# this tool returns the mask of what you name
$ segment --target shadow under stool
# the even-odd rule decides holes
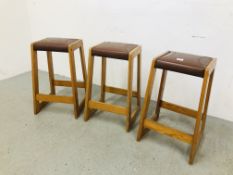
[[[85,88],[86,80],[86,69],[84,53],[83,44],[82,40],[78,39],[58,38],[46,38],[31,44],[31,52],[32,74],[33,98],[34,114],[36,114],[49,102],[55,102],[60,103],[73,104],[74,108],[74,115],[76,119],[84,107],[85,101],[85,97],[79,104],[78,97],[78,92],[77,88]],[[55,80],[54,75],[53,63],[52,52],[61,52],[68,53],[69,57],[69,61],[71,81],[59,80]],[[37,51],[45,51],[47,54],[48,69],[50,85],[50,94],[41,94],[39,91],[38,68],[38,64]],[[76,73],[75,62],[74,51],[79,48],[80,54],[82,71],[83,79],[85,81],[76,81]],[[72,96],[60,96],[56,95],[55,87],[57,86],[72,87]]]
[[[92,113],[98,110],[110,112],[125,116],[126,116],[126,131],[129,131],[132,125],[136,118],[136,116],[140,108],[140,73],[141,67],[140,69],[141,63],[141,47],[135,44],[120,43],[114,42],[105,42],[93,47],[89,50],[88,71],[87,87],[86,96],[84,116],[84,120],[87,121]],[[108,86],[105,84],[106,80],[106,66],[107,58],[112,58],[119,59],[123,61],[128,61],[128,89],[123,89],[115,87]],[[93,70],[94,60],[94,56],[102,57],[101,85],[101,96],[99,101],[93,100],[91,99],[92,89]],[[105,92],[118,94],[127,96],[127,107],[105,103]],[[136,56],[137,58],[137,91],[132,91],[133,69],[133,61]],[[131,105],[132,97],[137,97],[137,107],[135,111],[132,111]]]
[[[146,91],[145,98],[140,118],[140,122],[138,131],[137,140],[140,141],[144,134],[149,130],[153,130],[159,133],[164,134],[192,145],[191,147],[189,159],[189,163],[192,164],[205,127],[208,106],[212,83],[213,80],[216,62],[216,59],[208,57],[176,52],[169,51],[155,58],[152,62]],[[162,99],[164,90],[167,73],[167,71],[172,71],[189,75],[198,77],[203,78],[201,93],[199,101],[198,111],[164,101]],[[159,118],[160,109],[161,107],[172,111],[186,115],[192,117],[195,121],[195,125],[193,134],[186,133],[182,131],[166,126],[157,122]],[[152,89],[153,87],[156,69],[162,69],[162,74],[156,107],[151,119],[147,119],[147,113],[151,97]]]

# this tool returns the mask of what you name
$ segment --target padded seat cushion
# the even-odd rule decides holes
[[[191,75],[199,77],[203,77],[204,75],[205,69],[208,65],[213,59],[213,58],[202,56],[195,55],[184,53],[170,51],[166,54],[158,58],[156,63],[156,67],[168,70],[177,72]]]
[[[33,49],[35,50],[46,51],[63,52],[68,52],[68,46],[73,43],[81,40],[77,39],[61,38],[45,38],[45,39],[38,41],[34,43],[33,44]]]
[[[115,42],[104,42],[96,46],[92,47],[91,53],[92,51],[92,56],[99,56],[103,57],[116,58],[126,60],[128,60],[129,54],[132,50],[138,47],[138,45],[134,44],[121,43]]]

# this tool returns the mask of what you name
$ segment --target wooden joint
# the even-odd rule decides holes
[[[68,46],[70,52],[71,50],[71,52],[78,48],[80,48],[83,44],[82,40],[78,40],[72,43]]]
[[[140,107],[136,107],[136,108],[131,115],[131,122],[134,122],[136,119],[136,117],[139,111],[140,111]]]
[[[130,52],[129,54],[129,58],[132,59],[141,53],[141,46],[139,46],[137,47]]]
[[[206,68],[206,72],[207,71],[209,75],[214,71],[216,64],[217,60],[214,58],[209,64]]]
[[[152,64],[154,68],[157,60],[157,59],[171,53],[171,51],[167,51],[163,53],[154,57],[152,63]]]

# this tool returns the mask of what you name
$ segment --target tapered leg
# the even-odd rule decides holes
[[[80,51],[81,63],[83,78],[83,79],[86,85],[87,77],[87,73],[86,68],[85,57],[84,52],[83,45],[82,45],[79,50]],[[85,89],[86,91],[86,88]]]
[[[33,95],[33,100],[34,114],[37,114],[38,113],[40,109],[40,105],[39,101],[36,100],[36,95],[39,94],[39,89],[38,72],[38,66],[37,51],[36,52],[33,48],[33,45],[31,45],[31,57],[32,73],[32,79]]]
[[[201,135],[200,126],[202,114],[204,103],[204,101],[206,93],[208,80],[209,76],[208,73],[205,73],[203,82],[202,87],[200,99],[199,104],[198,111],[196,119],[196,123],[195,125],[193,139],[191,147],[190,155],[189,159],[189,163],[192,164],[194,159],[199,142]]]
[[[141,52],[138,56],[137,61],[137,105],[140,109],[141,103]]]
[[[128,112],[126,124],[126,131],[128,132],[130,130],[131,124],[131,112],[132,114],[131,110],[132,111],[131,107],[132,99],[132,89],[133,73],[133,58],[129,58],[128,69],[128,85],[127,100]]]
[[[47,55],[48,69],[49,76],[50,88],[50,92],[51,94],[55,94],[57,92],[55,92],[54,77],[53,61],[52,56],[52,52],[47,51]]]
[[[144,121],[146,117],[148,110],[149,105],[151,97],[153,85],[154,83],[155,72],[156,70],[155,68],[156,60],[153,60],[151,65],[149,79],[148,77],[148,82],[146,90],[146,92],[143,105],[141,113],[139,125],[137,137],[137,141],[140,141],[145,132],[144,125]]]
[[[89,119],[90,115],[90,110],[88,105],[90,98],[91,100],[92,91],[92,87],[93,71],[94,58],[91,54],[91,49],[89,52],[88,68],[87,84],[86,85],[86,93],[85,104],[84,119],[86,122]]]
[[[77,80],[76,79],[76,71],[75,67],[74,52],[71,50],[69,50],[69,55],[70,71],[71,76],[72,88],[73,102],[74,108],[74,112],[75,118],[77,118],[79,114],[78,101],[78,93],[76,85]]]
[[[160,111],[161,107],[161,101],[163,97],[165,85],[167,74],[167,70],[163,70],[161,79],[159,92],[158,96],[155,110],[153,118],[153,120],[157,121],[159,118]]]
[[[210,95],[212,86],[213,79],[214,75],[214,70],[211,75],[210,76],[210,77],[207,90],[204,109],[202,120],[202,134],[203,132],[205,127],[207,114],[208,107]]]
[[[100,100],[101,102],[105,102],[105,90],[106,76],[106,58],[104,57],[102,57],[102,62],[101,77],[101,95]]]

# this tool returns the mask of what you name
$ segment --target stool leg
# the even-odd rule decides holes
[[[55,94],[57,92],[55,92],[54,77],[54,70],[53,65],[52,52],[47,51],[47,55],[48,69],[49,76],[50,88],[50,92],[51,94]]]
[[[76,71],[75,66],[74,53],[72,49],[69,49],[69,56],[70,72],[71,76],[72,88],[73,102],[74,108],[74,112],[75,118],[77,118],[79,114],[78,101],[78,94],[76,84]]]
[[[106,76],[106,58],[104,57],[102,57],[102,62],[101,77],[101,95],[100,100],[101,102],[105,102],[105,90]]]
[[[159,118],[160,111],[161,107],[161,102],[163,97],[165,85],[166,80],[167,76],[167,70],[163,70],[161,79],[159,92],[158,96],[155,110],[153,118],[153,120],[157,121]]]
[[[144,121],[147,115],[149,105],[151,97],[153,85],[154,83],[154,79],[156,70],[155,66],[156,62],[156,60],[154,60],[151,65],[150,71],[150,75],[149,76],[147,85],[146,92],[143,105],[141,114],[140,119],[138,131],[137,136],[137,141],[140,141],[142,137],[145,133],[146,132],[144,126]]]
[[[137,105],[140,109],[141,103],[141,52],[138,56],[137,61]]]
[[[86,67],[85,58],[83,46],[82,44],[79,50],[80,51],[81,63],[82,71],[83,75],[83,79],[86,85],[87,78],[87,74]],[[86,88],[85,89],[86,91]]]
[[[207,114],[208,107],[210,95],[212,86],[213,79],[214,75],[214,70],[210,76],[209,82],[208,85],[206,97],[205,102],[204,110],[202,120],[202,133],[203,133],[205,126]]]
[[[33,100],[34,114],[37,114],[39,112],[40,108],[40,104],[38,100],[36,100],[36,95],[39,94],[39,88],[38,71],[38,66],[37,51],[36,52],[33,48],[33,45],[31,45],[31,56],[32,72],[32,79],[33,95]]]
[[[86,94],[85,105],[84,120],[87,121],[89,119],[90,113],[89,105],[88,104],[90,99],[91,99],[92,92],[92,88],[93,72],[94,58],[91,54],[91,49],[89,52],[88,68],[87,84],[86,85]]]
[[[204,103],[204,101],[206,93],[207,85],[209,76],[208,73],[205,73],[204,78],[202,85],[202,87],[200,99],[199,104],[198,111],[196,119],[196,123],[195,125],[193,139],[191,147],[190,155],[189,160],[189,164],[192,164],[196,153],[197,147],[198,147],[201,136],[200,126],[202,114]]]
[[[133,73],[133,58],[131,57],[129,58],[128,71],[128,85],[127,100],[128,112],[126,124],[126,131],[128,132],[130,130],[131,124],[131,111],[132,95],[132,89]]]

